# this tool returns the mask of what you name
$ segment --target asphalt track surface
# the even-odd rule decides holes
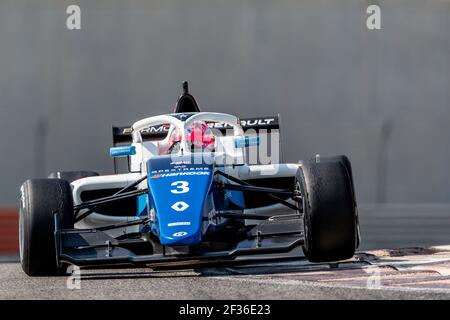
[[[179,267],[175,269],[153,269],[149,268],[129,269],[105,269],[82,270],[79,277],[69,278],[68,276],[31,278],[25,275],[18,262],[4,262],[0,264],[0,299],[191,299],[350,299],[450,299],[450,247],[432,247],[395,250],[381,250],[358,253],[355,258],[338,264],[312,264],[301,258],[277,261],[242,262],[238,265],[218,266],[205,266],[201,268]]]

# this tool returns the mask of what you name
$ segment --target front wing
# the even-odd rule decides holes
[[[193,255],[187,254],[167,255],[163,254],[137,255],[130,250],[121,246],[120,241],[97,229],[62,229],[55,214],[55,243],[58,266],[62,263],[69,263],[81,266],[132,265],[130,266],[156,264],[172,264],[178,262],[200,262],[205,261],[232,260],[239,256],[245,256],[267,254],[286,253],[304,244],[303,232],[300,219],[295,219],[263,223],[254,227],[248,234],[248,238],[237,243],[232,250],[224,251],[208,251]]]

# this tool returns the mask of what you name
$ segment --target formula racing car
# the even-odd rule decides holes
[[[24,182],[20,191],[20,212],[19,229],[21,266],[27,275],[36,276],[62,274],[70,264],[82,267],[135,266],[169,266],[182,263],[187,264],[230,262],[252,256],[254,260],[272,254],[291,254],[301,247],[307,259],[312,262],[327,262],[347,259],[352,257],[360,241],[358,218],[351,164],[346,156],[322,157],[318,155],[309,160],[292,163],[275,163],[263,164],[249,160],[255,151],[262,147],[263,140],[279,130],[279,117],[242,119],[226,113],[201,112],[194,97],[189,93],[187,82],[183,82],[183,94],[178,99],[173,113],[145,118],[127,127],[113,127],[113,146],[109,151],[114,160],[114,174],[104,175],[88,171],[56,171],[45,179],[31,179]],[[120,161],[127,168],[119,172]]]

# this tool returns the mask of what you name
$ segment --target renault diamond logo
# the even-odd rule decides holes
[[[189,206],[188,204],[182,201],[180,201],[175,203],[170,207],[174,210],[179,212],[182,211],[186,210]]]

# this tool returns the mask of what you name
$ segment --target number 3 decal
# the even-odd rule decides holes
[[[176,181],[172,183],[171,182],[171,186],[175,186],[177,188],[175,189],[170,189],[171,193],[178,194],[186,193],[191,189],[187,186],[189,186],[189,183],[186,181]]]

